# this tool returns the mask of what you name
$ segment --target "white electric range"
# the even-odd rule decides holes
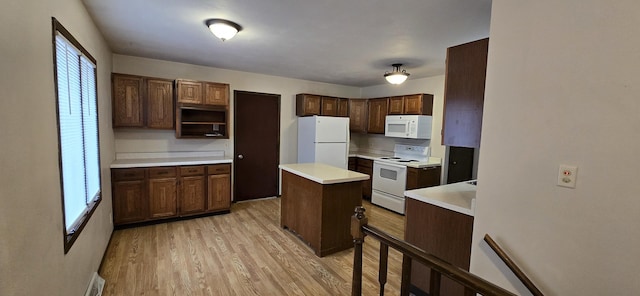
[[[405,213],[405,201],[404,192],[406,188],[407,166],[418,168],[435,165],[440,165],[439,159],[435,164],[430,158],[430,151],[428,146],[422,146],[396,144],[394,148],[394,156],[375,158],[373,164],[372,193],[371,203],[380,206],[401,214]]]

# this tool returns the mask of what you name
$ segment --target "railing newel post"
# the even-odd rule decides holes
[[[355,213],[351,220],[351,235],[353,236],[354,248],[354,264],[353,268],[352,291],[351,296],[361,296],[362,292],[362,245],[364,241],[365,234],[362,230],[362,226],[367,225],[369,219],[364,215],[365,208],[361,206],[355,207]]]

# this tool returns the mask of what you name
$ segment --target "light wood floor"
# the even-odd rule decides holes
[[[220,215],[114,231],[99,273],[107,281],[103,295],[314,295],[350,295],[352,278],[353,248],[321,258],[315,256],[309,247],[294,235],[280,227],[280,198],[274,198],[233,204],[230,214]],[[363,272],[363,295],[379,295],[378,284],[378,268],[379,242],[367,237],[364,244]],[[369,218],[369,223],[399,238],[404,238],[404,217],[364,202],[366,213]],[[395,250],[389,249],[389,271],[385,294],[396,296],[399,292],[401,265],[401,254]]]

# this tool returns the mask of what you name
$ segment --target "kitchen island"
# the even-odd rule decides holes
[[[475,203],[476,187],[474,182],[461,182],[439,186],[405,191],[406,201],[405,228],[405,241],[418,247],[425,251],[465,270],[469,271]],[[413,289],[417,288],[425,292],[429,291],[430,269],[417,263],[412,265],[411,284]],[[476,295],[469,291],[465,291],[464,287],[443,276],[440,291],[442,295]]]
[[[361,182],[370,178],[367,175],[319,163],[302,163],[300,164],[284,164],[279,166],[282,175],[281,226],[292,232],[309,245],[317,256],[321,257],[353,247],[352,237],[350,233],[350,223],[355,207],[362,205],[361,188]]]

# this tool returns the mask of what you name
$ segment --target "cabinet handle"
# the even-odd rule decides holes
[[[239,156],[238,154],[238,159],[243,159],[244,158],[242,154],[240,154]]]
[[[158,175],[165,175],[169,173],[165,171],[164,171],[163,172],[159,172]]]

